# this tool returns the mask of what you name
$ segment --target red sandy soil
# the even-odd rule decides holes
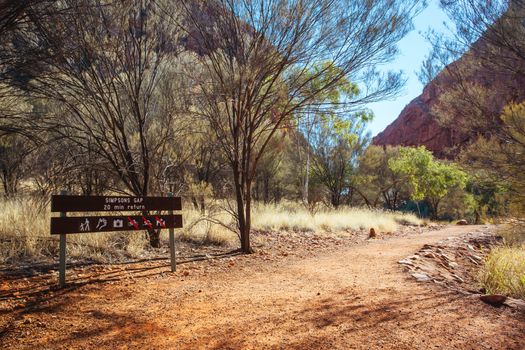
[[[99,267],[69,271],[70,286],[63,290],[49,289],[30,278],[17,284],[4,281],[3,300],[25,297],[26,302],[0,310],[0,349],[525,349],[525,314],[507,307],[497,308],[431,283],[418,283],[396,262],[414,253],[425,244],[431,244],[448,237],[460,236],[483,228],[472,226],[462,226],[350,244],[335,240],[319,249],[312,249],[311,243],[295,249],[292,255],[283,250],[278,255],[263,251],[247,256],[230,254],[218,258],[180,264],[177,273],[169,273],[166,261],[119,267]]]

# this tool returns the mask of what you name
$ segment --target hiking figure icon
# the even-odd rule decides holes
[[[80,231],[85,232],[85,231],[89,231],[90,229],[90,223],[89,219],[86,218],[84,222],[80,224]]]

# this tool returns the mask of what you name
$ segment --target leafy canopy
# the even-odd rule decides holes
[[[416,148],[404,148],[400,149],[398,157],[389,160],[389,166],[392,171],[404,175],[409,183],[412,190],[410,199],[418,201],[426,199],[438,199],[442,198],[448,193],[450,189],[456,187],[464,189],[468,178],[466,173],[461,170],[454,164],[448,164],[434,160],[432,153],[423,146]]]

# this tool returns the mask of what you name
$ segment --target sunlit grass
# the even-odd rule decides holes
[[[280,231],[313,232],[320,234],[344,233],[359,230],[368,230],[373,227],[378,232],[394,232],[402,222],[417,225],[422,222],[414,215],[374,210],[344,207],[337,210],[324,208],[312,215],[302,204],[290,202],[284,202],[280,204],[255,204],[252,213],[252,229],[259,231]],[[0,263],[4,262],[58,256],[58,236],[51,236],[49,232],[51,215],[48,203],[30,198],[0,200]],[[133,232],[75,234],[67,235],[68,258],[90,259],[95,261],[106,262],[128,258],[140,257],[149,246],[145,231]],[[183,213],[184,228],[176,231],[176,238],[198,244],[225,246],[239,246],[238,235],[234,232],[236,225],[226,209],[228,203],[220,202],[210,203],[204,215],[188,203],[184,208]],[[168,243],[168,230],[162,230],[161,238],[165,247]]]
[[[401,223],[406,224],[420,225],[423,222],[414,215],[380,210],[373,210],[361,208],[342,207],[336,210],[326,208],[312,214],[301,205],[288,203],[289,204],[267,205],[258,205],[254,208],[253,221],[253,228],[258,230],[269,231],[277,231],[284,230],[325,233],[331,233],[345,231],[368,230],[373,227],[377,232],[392,232],[396,230]]]
[[[481,284],[486,290],[488,294],[502,294],[513,297],[525,299],[525,245],[518,246],[507,246],[494,248],[487,257],[484,265],[480,272],[479,279]]]
[[[222,246],[232,246],[238,243],[237,234],[227,227],[234,227],[231,216],[227,211],[220,208],[215,205],[212,210],[208,211],[204,214],[190,206],[186,206],[183,212],[184,228],[179,233],[180,239],[203,244],[208,244]]]
[[[17,198],[19,199],[0,200],[0,210],[2,214],[0,218],[0,263],[19,261],[25,259],[36,259],[58,255],[58,236],[50,234],[50,220],[51,216],[49,204],[33,198]],[[68,259],[88,259],[99,262],[108,262],[120,260],[124,258],[136,258],[141,256],[148,246],[148,241],[145,231],[137,232],[89,233],[67,235],[67,253]],[[215,224],[203,219],[202,215],[191,207],[186,207],[183,212],[185,229],[176,230],[176,239],[181,240],[187,240],[198,244],[219,245],[237,245],[237,235],[233,232],[220,225]],[[232,220],[226,211],[214,216],[220,221],[228,222]],[[162,230],[161,237],[164,246],[168,246],[168,230]]]
[[[0,201],[0,210],[3,214],[0,219],[0,262],[47,256],[56,256],[58,252],[58,236],[50,234],[50,221],[51,215],[48,204],[32,198],[20,198]],[[67,253],[69,258],[75,258],[90,259],[96,261],[106,261],[118,260],[124,257],[135,257],[141,255],[147,242],[144,232],[134,232],[132,233],[103,233],[71,234],[67,235]]]

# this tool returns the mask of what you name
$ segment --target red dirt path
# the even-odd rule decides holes
[[[0,349],[299,349],[525,349],[525,315],[509,308],[496,309],[472,298],[450,292],[430,283],[416,283],[397,262],[418,250],[422,245],[436,242],[447,237],[461,235],[481,228],[469,226],[447,228],[427,233],[372,241],[352,246],[334,245],[317,253],[306,252],[295,256],[282,256],[279,260],[268,259],[262,254],[230,257],[223,261],[206,261],[197,266],[181,266],[176,274],[158,273],[167,270],[165,265],[147,278],[119,279],[113,284],[89,284],[65,291],[51,293],[38,302],[14,311],[0,313],[0,328]]]

